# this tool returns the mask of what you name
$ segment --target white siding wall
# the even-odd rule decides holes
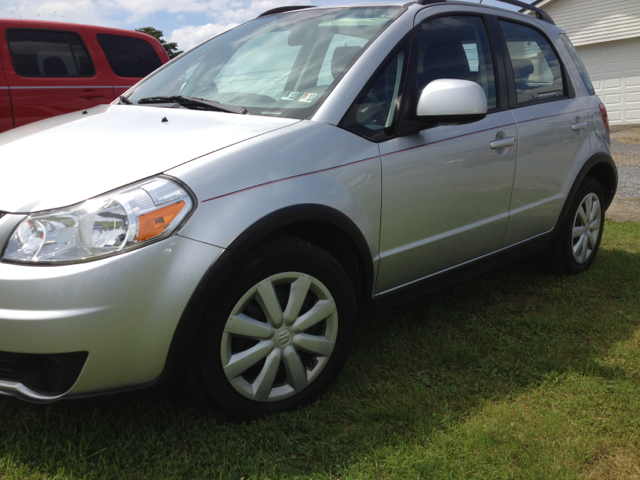
[[[553,0],[541,2],[538,6],[551,15],[555,23],[566,31],[572,42],[576,46],[627,39],[636,37],[640,37],[640,0]]]
[[[611,125],[640,124],[640,38],[628,40],[576,47],[588,72],[598,96],[604,103],[609,114]]]

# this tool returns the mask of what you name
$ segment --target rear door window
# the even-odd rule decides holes
[[[94,75],[95,71],[89,55],[78,33],[61,31],[41,30],[7,29],[6,36],[14,69],[17,74],[24,77],[89,77]]]
[[[549,43],[542,34],[530,27],[501,20],[500,23],[507,45],[516,86],[518,104],[564,97],[564,82],[560,63]]]
[[[162,62],[151,44],[144,39],[120,35],[108,34],[97,34],[96,37],[115,75],[122,77],[134,77],[141,78],[146,76],[161,66]]]

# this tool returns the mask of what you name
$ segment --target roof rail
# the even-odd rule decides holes
[[[304,6],[288,6],[278,7],[267,11],[259,15],[257,18],[286,12],[315,7],[312,5],[306,5]]]
[[[551,24],[555,25],[555,23],[549,14],[543,10],[530,4],[517,0],[495,0],[500,2],[505,3],[519,7],[524,10],[529,10],[535,13],[536,17]],[[427,5],[439,3],[446,3],[448,0],[418,0],[417,3],[421,5]]]

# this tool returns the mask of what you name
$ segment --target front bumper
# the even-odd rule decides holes
[[[49,395],[36,392],[14,379],[0,379],[0,394],[16,396],[35,401],[52,401],[63,396],[114,389],[151,382],[162,372],[175,328],[186,305],[204,273],[222,252],[220,248],[175,235],[159,242],[122,255],[76,265],[56,266],[18,265],[0,262],[0,351],[22,354],[56,354],[88,351],[88,357],[76,381],[68,391],[59,395]],[[6,215],[0,219],[0,246],[4,247],[12,225],[23,217]]]

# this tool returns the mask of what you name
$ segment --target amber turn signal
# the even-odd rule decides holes
[[[138,217],[138,227],[137,241],[140,242],[157,236],[163,233],[165,230],[184,208],[185,203],[182,199],[181,201],[166,206],[154,211],[142,215]]]

